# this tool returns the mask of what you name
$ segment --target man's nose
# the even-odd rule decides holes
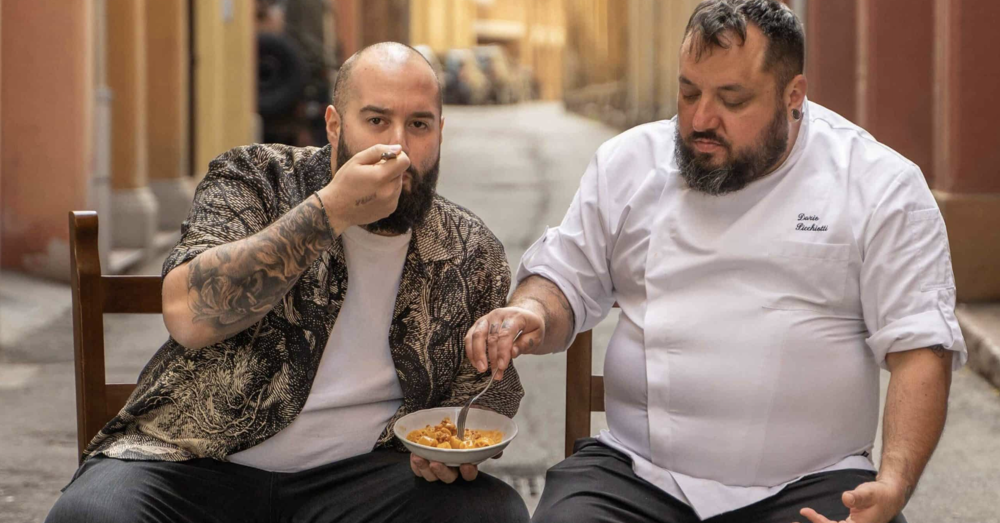
[[[392,126],[389,139],[390,139],[389,144],[397,144],[401,146],[404,152],[409,153],[406,140],[407,140],[405,123],[397,123]]]
[[[694,131],[702,132],[714,129],[718,126],[719,117],[714,104],[709,100],[704,97],[696,106],[692,121],[692,126]]]

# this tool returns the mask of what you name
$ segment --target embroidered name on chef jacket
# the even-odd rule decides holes
[[[823,232],[828,230],[827,225],[820,225],[817,223],[804,223],[807,222],[818,222],[820,218],[818,216],[800,213],[797,218],[798,222],[794,230],[801,231],[806,231]]]

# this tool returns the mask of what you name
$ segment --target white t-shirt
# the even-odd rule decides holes
[[[229,456],[231,462],[276,472],[293,472],[305,470],[370,452],[390,419],[402,404],[403,395],[390,352],[388,336],[403,266],[412,233],[390,237],[375,235],[359,227],[350,227],[342,235],[349,277],[346,297],[329,338],[307,400],[301,412],[289,426],[260,444]]]
[[[605,358],[605,402],[609,429],[599,440],[633,457],[635,473],[688,504],[704,519],[763,500],[804,475],[826,470],[873,467],[869,458],[879,418],[879,371],[887,353],[938,345],[954,351],[956,368],[968,358],[954,312],[955,290],[947,238],[942,217],[918,167],[835,113],[808,101],[800,134],[788,158],[775,172],[735,193],[715,197],[691,190],[678,172],[674,154],[675,119],[639,126],[607,142],[598,150],[560,227],[550,230],[524,254],[517,280],[536,273],[557,283],[574,308],[576,333],[596,326],[617,300],[622,312]]]

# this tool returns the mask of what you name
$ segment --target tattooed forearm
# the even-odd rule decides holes
[[[575,314],[568,300],[559,288],[549,280],[539,276],[531,276],[520,283],[510,301],[509,306],[530,308],[542,316],[545,326],[546,336],[538,352],[543,353],[559,351],[569,345],[573,338],[575,321]]]
[[[247,328],[264,316],[292,287],[301,275],[335,239],[318,197],[311,197],[260,232],[243,240],[216,247],[201,254],[189,264],[188,281],[188,302],[193,322],[208,325],[218,339],[222,339]]]

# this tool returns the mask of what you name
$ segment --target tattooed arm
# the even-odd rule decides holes
[[[163,283],[163,315],[167,329],[177,342],[189,348],[199,348],[221,341],[250,327],[270,311],[295,284],[303,273],[332,243],[343,230],[352,225],[370,223],[389,215],[395,208],[401,186],[401,175],[410,163],[398,146],[378,145],[359,153],[338,171],[329,184],[259,232],[243,239],[210,248],[187,263],[178,266],[168,273]],[[394,161],[382,163],[379,156],[387,150],[400,153]]]
[[[197,348],[215,343],[242,331],[260,320],[292,287],[303,273],[334,240],[336,232],[331,227],[319,198],[313,195],[260,232],[245,239],[212,248],[170,272],[164,280],[164,321],[172,337],[186,347]]]

